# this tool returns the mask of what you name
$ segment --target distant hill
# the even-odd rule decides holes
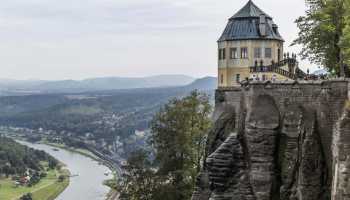
[[[48,109],[52,109],[53,106],[66,104],[71,106],[73,102],[78,102],[78,104],[85,102],[100,102],[98,101],[109,99],[104,105],[124,105],[117,110],[123,109],[127,109],[127,107],[133,107],[133,102],[137,102],[144,97],[150,97],[151,101],[149,102],[140,102],[140,104],[154,103],[156,104],[169,98],[182,95],[196,89],[202,91],[212,94],[217,86],[217,79],[214,77],[206,77],[204,78],[198,79],[184,86],[172,87],[164,87],[144,88],[128,89],[100,90],[84,91],[77,93],[65,92],[50,94],[35,94],[37,93],[26,95],[6,95],[0,98],[0,109],[1,111],[0,116],[12,116],[21,113],[26,113],[36,111],[42,111]],[[59,83],[63,85],[62,89],[64,85],[63,81]],[[126,107],[122,107],[126,105]]]
[[[187,95],[192,91],[196,89],[206,93],[210,96],[210,101],[214,103],[214,91],[217,85],[217,79],[213,77],[205,77],[194,81],[184,86],[128,89],[99,90],[76,93],[63,93],[8,96],[0,97],[0,126],[7,126],[24,127],[34,129],[42,128],[46,130],[54,130],[58,133],[72,133],[76,137],[85,137],[89,133],[89,139],[99,142],[103,139],[108,145],[112,145],[118,136],[122,142],[134,141],[133,136],[136,131],[146,131],[155,113],[163,105],[171,99],[176,98],[180,98]],[[128,152],[132,152],[139,144],[120,146],[123,151],[122,155],[127,155]]]
[[[217,87],[217,78],[215,77],[203,77],[205,78],[198,79],[193,82],[185,87],[189,88],[188,89],[194,90],[192,89],[204,90],[208,91],[209,90],[215,90]]]
[[[147,88],[163,87],[180,86],[184,86],[189,84],[195,80],[194,78],[189,76],[183,75],[158,75],[160,76],[155,76],[135,78],[113,77],[94,78],[82,80],[81,81],[73,80],[47,81],[27,81],[5,80],[0,80],[0,94],[6,95],[45,93],[76,93],[90,91],[113,90],[124,89]]]

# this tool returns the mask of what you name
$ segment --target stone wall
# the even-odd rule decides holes
[[[298,82],[262,83],[250,83],[238,88],[220,88],[216,93],[216,107],[214,115],[215,125],[208,138],[205,160],[192,200],[306,200],[341,200],[350,199],[350,155],[350,132],[349,110],[344,109],[345,103],[349,98],[349,80],[333,80],[331,81]]]

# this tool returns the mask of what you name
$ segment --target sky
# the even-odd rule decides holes
[[[163,74],[183,74],[195,77],[216,76],[217,70],[217,40],[225,28],[228,19],[246,4],[247,0],[1,0],[0,15],[0,78],[15,79],[43,79],[47,80],[70,79],[81,79],[93,77],[117,76],[122,77],[139,77]],[[300,47],[288,47],[296,37],[298,30],[294,22],[297,17],[303,15],[305,11],[305,0],[253,0],[259,7],[273,18],[286,42],[285,49],[292,52],[298,52]],[[313,68],[308,62],[301,62],[302,69]]]

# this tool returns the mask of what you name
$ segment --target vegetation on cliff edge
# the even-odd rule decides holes
[[[190,199],[195,183],[197,174],[200,169],[201,160],[204,153],[204,147],[207,135],[211,125],[210,117],[211,107],[207,96],[194,91],[188,96],[181,99],[174,99],[164,106],[161,109],[154,117],[151,127],[152,130],[151,137],[149,142],[155,150],[150,157],[148,152],[142,149],[131,154],[126,165],[124,167],[124,174],[117,187],[121,193],[121,199],[136,200],[160,200],[164,199],[171,200],[183,200]]]
[[[330,71],[334,71],[343,76],[349,69],[345,66],[350,64],[350,0],[306,0],[307,10],[305,16],[299,17],[296,21],[297,25],[300,30],[297,38],[292,45],[302,45],[303,47],[300,54],[303,59],[308,59],[312,62],[326,68]]]

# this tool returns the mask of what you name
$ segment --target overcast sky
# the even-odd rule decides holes
[[[215,76],[217,72],[217,40],[223,31],[229,17],[246,4],[247,0],[1,0],[0,13],[0,78],[31,79],[81,79],[89,77],[120,76],[146,76],[160,74],[184,74],[196,77],[200,77],[210,75]],[[281,34],[286,41],[286,48],[297,52],[297,48],[288,48],[292,40],[296,37],[298,31],[294,22],[297,17],[304,14],[305,8],[304,0],[255,0],[254,2],[263,10],[273,17],[275,22],[279,25]],[[309,65],[303,61],[302,65],[305,70]]]

